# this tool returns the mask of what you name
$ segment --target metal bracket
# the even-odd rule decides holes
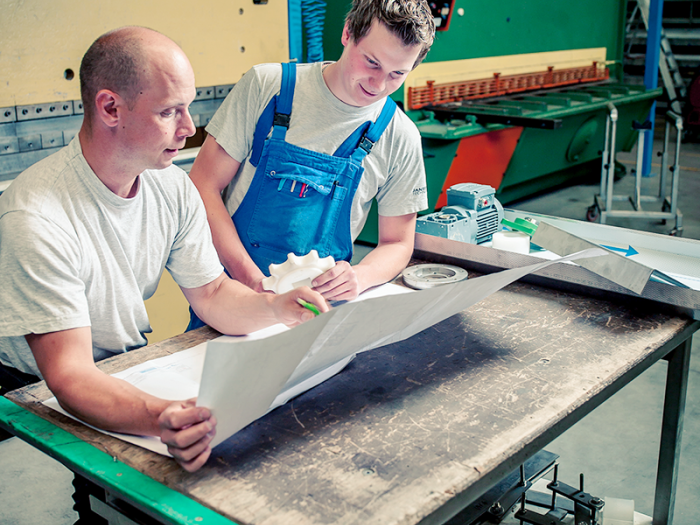
[[[584,492],[584,476],[580,473],[580,488],[578,489],[558,481],[558,464],[555,463],[553,481],[546,486],[552,491],[551,505],[546,506],[549,510],[545,515],[525,509],[525,497],[521,501],[521,506],[515,514],[514,518],[533,525],[564,525],[564,519],[569,511],[557,507],[556,500],[557,496],[564,496],[573,503],[574,524],[579,525],[600,525],[601,511],[605,504],[602,499]]]

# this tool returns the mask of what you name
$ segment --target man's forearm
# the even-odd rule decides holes
[[[35,358],[38,367],[48,386],[65,410],[84,421],[96,427],[107,430],[144,435],[158,435],[157,421],[160,413],[169,403],[141,391],[128,383],[105,374],[95,366],[92,351],[92,339],[90,327],[80,327],[72,329],[42,334],[29,334],[25,336]]]
[[[230,184],[240,167],[240,163],[234,159],[218,144],[213,136],[208,135],[190,171],[190,177],[197,188],[205,206],[214,244],[220,260],[226,269],[233,278],[255,289],[258,282],[264,277],[262,273],[248,255],[241,242],[228,210],[222,198],[222,192]]]
[[[414,246],[416,214],[412,213],[400,216],[378,216],[379,238],[378,246],[364,257],[360,263],[354,267],[359,281],[361,292],[389,281],[396,277],[407,265],[412,255]]]
[[[243,335],[277,323],[271,305],[274,296],[267,294],[259,294],[242,284],[232,280],[222,275],[205,294],[194,297],[188,296],[193,291],[183,290],[198,316],[211,327],[223,333],[230,335]]]
[[[241,242],[234,224],[223,202],[218,194],[212,195],[202,191],[202,197],[207,211],[207,215],[212,235],[213,243],[217,251],[219,258],[231,277],[245,284],[250,286],[263,275],[249,256]]]
[[[261,291],[258,286],[264,275],[254,262],[247,252],[240,240],[237,230],[230,219],[231,225],[231,229],[227,231],[227,239],[221,239],[217,248],[220,259],[231,277],[251,288],[257,291]]]
[[[60,404],[65,410],[88,424],[104,430],[137,435],[147,435],[158,436],[160,432],[158,425],[158,417],[170,402],[145,393],[129,383],[105,374],[96,369],[93,373],[76,375],[77,380],[64,382],[63,386],[54,386],[53,390]]]
[[[378,246],[366,255],[360,263],[355,266],[355,271],[359,279],[361,291],[364,291],[372,287],[388,282],[397,276],[406,266],[410,260],[413,249],[413,244],[411,243],[410,247],[403,243],[391,243]]]

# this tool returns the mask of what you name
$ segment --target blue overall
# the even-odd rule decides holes
[[[290,120],[296,77],[296,64],[283,63],[280,94],[273,98],[263,112],[256,126],[250,162],[257,170],[242,202],[232,217],[241,241],[251,258],[265,275],[269,275],[269,265],[283,263],[290,252],[302,256],[315,249],[321,258],[331,255],[336,260],[351,261],[353,250],[351,227],[351,206],[363,172],[362,161],[382,134],[393,117],[396,107],[395,102],[388,97],[376,122],[364,122],[341,145],[332,156],[299,147],[285,141]],[[191,321],[188,330],[205,325],[191,312]],[[272,135],[267,138],[271,126]]]

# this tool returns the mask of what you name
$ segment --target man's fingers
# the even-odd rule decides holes
[[[175,403],[171,405],[162,412],[159,419],[159,424],[162,429],[180,429],[195,425],[211,418],[211,414],[210,410],[204,407],[195,407],[192,399],[186,402],[182,403]]]
[[[191,446],[184,449],[168,446],[168,450],[173,457],[183,468],[189,472],[193,472],[199,469],[205,464],[211,453],[211,448],[209,445],[214,436],[215,432],[210,435],[208,434],[205,439],[199,441]]]
[[[213,436],[215,433],[215,421],[213,418],[209,420],[177,429],[166,429],[161,432],[161,441],[167,445],[175,447],[183,450],[204,439],[209,435]]]
[[[353,272],[351,265],[345,261],[338,261],[335,266],[323,273],[312,281],[313,288],[320,292],[326,291],[336,285],[331,283],[349,272]]]
[[[334,288],[327,292],[323,293],[324,298],[330,301],[349,301],[355,299],[359,295],[354,288],[347,284],[349,283],[344,283],[344,285]]]
[[[190,472],[194,472],[201,468],[205,464],[209,457],[211,453],[211,449],[207,448],[206,451],[190,461],[176,460],[186,471]]]
[[[193,472],[200,468],[207,460],[211,452],[210,444],[216,433],[216,420],[211,414],[210,409],[195,406],[196,400],[192,399],[184,402],[175,402],[168,406],[159,417],[159,423],[161,430],[160,439],[167,446],[170,453],[173,457],[186,471]]]

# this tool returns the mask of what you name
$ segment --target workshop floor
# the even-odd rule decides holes
[[[560,455],[560,481],[577,486],[579,473],[585,474],[585,489],[594,495],[634,500],[636,510],[651,516],[652,509],[666,364],[659,362],[575,426],[549,445],[547,450]],[[72,524],[77,518],[72,509],[72,474],[60,464],[17,438],[0,442],[0,524],[17,525],[50,523],[55,525]],[[700,496],[700,335],[694,342],[687,399],[674,522],[679,525],[697,523],[697,502]],[[683,237],[700,240],[700,144],[683,144],[681,154],[681,191],[678,205],[683,214]],[[599,182],[560,189],[507,207],[538,213],[584,220]],[[658,233],[667,233],[674,225],[636,219],[618,219],[608,221],[612,225]],[[635,177],[628,175],[615,185],[615,194],[631,195]],[[635,153],[619,154],[618,159],[629,169],[634,167]],[[658,191],[658,177],[643,180],[646,185],[654,185]],[[655,151],[660,150],[662,143],[657,140]]]
[[[579,474],[584,473],[586,491],[595,495],[634,500],[635,510],[650,516],[652,512],[666,372],[666,362],[661,360],[548,446],[546,450],[560,455],[560,480],[577,487]],[[700,334],[693,341],[674,519],[676,525],[698,523],[697,502],[700,498]],[[681,169],[678,207],[682,212],[683,237],[700,241],[700,144],[684,143],[681,147]],[[593,196],[599,192],[599,181],[586,185],[573,186],[505,206],[514,209],[581,220],[585,220],[587,208],[593,203]],[[665,223],[634,218],[619,218],[606,221],[610,225],[667,235],[675,225],[670,221]],[[635,182],[634,175],[629,173],[636,165],[636,151],[618,154],[617,160],[627,167],[628,174],[614,185],[615,195],[633,195]],[[657,176],[643,180],[642,194],[658,195],[659,180]],[[663,149],[662,135],[657,128],[654,153]],[[651,173],[659,173],[659,158],[654,156]],[[614,209],[633,209],[629,203],[616,202]],[[648,211],[662,211],[658,208],[647,207]]]

